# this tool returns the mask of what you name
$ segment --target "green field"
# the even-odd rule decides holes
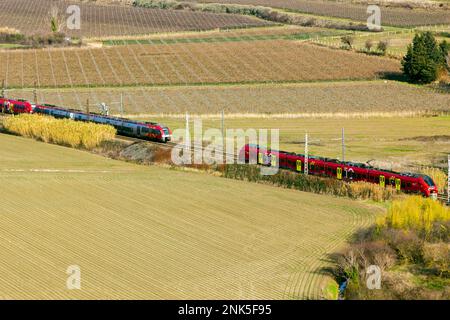
[[[0,135],[0,173],[3,197],[0,205],[1,299],[20,298],[130,298],[163,299],[272,298],[276,299],[319,298],[325,297],[324,288],[329,286],[331,279],[320,270],[330,264],[326,256],[345,243],[345,239],[357,229],[372,222],[377,209],[363,203],[220,178],[201,173],[176,171],[157,167],[138,166],[107,159],[84,152],[7,135]],[[66,270],[69,265],[80,265],[82,290],[66,290]]]

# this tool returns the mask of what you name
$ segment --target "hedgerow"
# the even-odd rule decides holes
[[[390,200],[397,193],[394,189],[390,187],[383,188],[377,184],[370,183],[361,181],[350,183],[339,180],[329,178],[300,174],[284,170],[281,170],[277,173],[273,175],[262,175],[260,167],[254,165],[234,164],[224,165],[220,170],[223,171],[223,177],[254,182],[260,182],[267,183],[282,187],[321,194],[327,194],[337,196],[348,197],[354,199],[368,199],[379,202]]]
[[[280,11],[269,7],[250,5],[229,4],[209,3],[203,3],[183,2],[172,0],[134,0],[132,5],[139,7],[162,9],[181,10],[200,11],[221,14],[219,13],[237,14],[254,16],[261,19],[278,23],[299,25],[302,26],[312,26],[336,29],[370,31],[365,24],[349,22],[323,19],[297,13],[289,13]]]

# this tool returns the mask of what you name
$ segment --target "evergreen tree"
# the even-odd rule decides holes
[[[403,72],[410,80],[417,82],[429,83],[436,80],[440,71],[443,69],[448,67],[446,59],[448,53],[448,49],[445,43],[438,44],[431,32],[427,32],[420,34],[416,34],[411,45],[408,46],[407,53],[402,60]]]
[[[446,65],[447,70],[449,70],[450,72],[450,59],[449,54],[450,44],[445,40],[443,40],[439,45],[440,49],[442,53],[443,59],[443,63],[445,67]]]

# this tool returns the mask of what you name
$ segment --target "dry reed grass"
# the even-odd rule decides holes
[[[115,137],[116,131],[112,126],[81,122],[77,122],[67,119],[56,119],[51,117],[36,115],[22,114],[22,115],[5,118],[2,124],[6,130],[12,133],[50,143],[73,147],[74,148],[81,147],[87,149],[91,149],[98,146],[105,141],[111,140]]]
[[[443,228],[446,222],[450,221],[450,210],[438,202],[437,201],[419,196],[413,196],[402,200],[394,201],[388,211],[386,216],[379,219],[378,218],[377,225],[379,229],[388,228],[411,230],[417,231],[426,235],[430,233],[435,225],[442,223]]]

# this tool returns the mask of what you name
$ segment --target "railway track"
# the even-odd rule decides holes
[[[160,147],[171,149],[177,148],[182,149],[190,148],[191,152],[193,153],[196,151],[201,150],[203,156],[204,154],[204,147],[203,145],[193,144],[189,146],[172,142],[167,142],[165,143],[161,142],[142,139],[131,137],[120,135],[116,135],[116,139],[119,140],[126,141],[134,143],[146,143],[156,145]],[[235,154],[232,154],[224,152],[222,154],[225,161],[225,158],[231,159],[231,158],[236,162],[239,158],[239,156]]]
[[[448,200],[447,194],[438,194],[437,200],[438,200],[443,203],[447,205],[448,206],[450,205],[450,201],[449,203]]]
[[[171,149],[176,148],[186,148],[186,146],[181,144],[177,144],[172,142],[163,143],[161,142],[151,141],[135,138],[118,135],[117,136],[118,139],[123,140],[135,142],[145,142],[156,145],[169,148]],[[448,206],[450,206],[450,201],[449,203],[447,194],[441,193],[437,195],[437,200],[444,204]],[[238,161],[238,156],[233,154],[223,153],[224,160],[226,156],[232,156],[234,161]],[[194,152],[196,146],[201,148],[201,149],[203,153],[203,146],[194,145],[192,146],[191,147],[191,152]]]
[[[187,146],[182,144],[178,144],[173,142],[166,142],[166,143],[155,141],[126,136],[117,134],[115,139],[121,141],[126,141],[132,143],[146,143],[156,145],[160,147],[172,149],[175,148],[185,149]],[[204,150],[204,145],[192,144],[190,147],[192,153],[199,149],[203,152]],[[238,160],[238,156],[234,154],[224,153],[223,154],[224,160],[226,156],[230,158],[232,157],[234,161]],[[8,114],[0,113],[0,119],[7,117],[12,115]],[[0,123],[0,130],[4,129],[3,128],[1,122]]]

